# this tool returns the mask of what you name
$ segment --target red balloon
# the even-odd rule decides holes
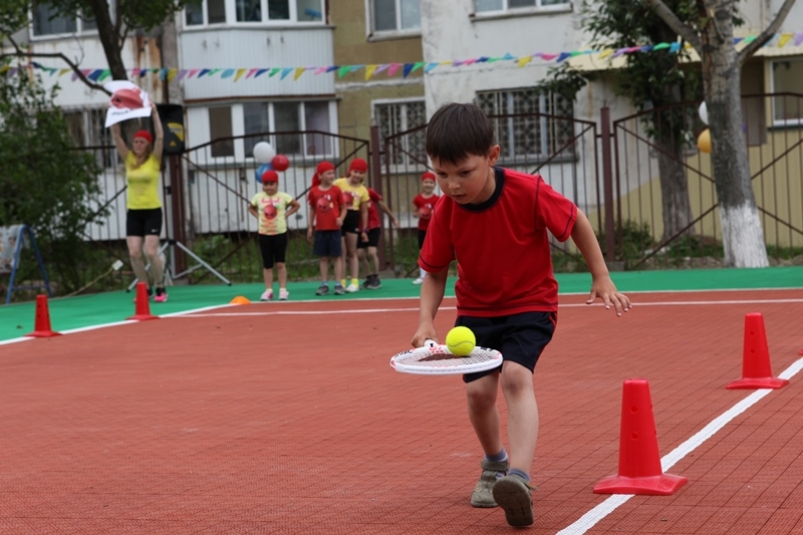
[[[290,163],[288,158],[284,155],[279,154],[272,159],[271,163],[274,169],[280,172],[285,171],[289,167]]]

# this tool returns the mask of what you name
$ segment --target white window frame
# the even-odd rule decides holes
[[[365,0],[366,28],[366,35],[369,41],[376,41],[405,38],[420,37],[422,34],[420,27],[416,29],[399,29],[398,26],[401,21],[401,11],[400,0],[395,0],[397,29],[393,30],[374,30],[374,0]]]
[[[796,119],[776,119],[776,97],[770,97],[771,107],[771,123],[772,127],[786,127],[803,126],[803,117]],[[799,63],[803,68],[803,57],[797,56],[791,56],[784,59],[777,58],[771,61],[769,68],[770,88],[771,88],[770,92],[774,94],[776,91],[775,85],[774,68],[775,63]],[[801,109],[801,113],[803,113],[803,109]]]
[[[421,97],[410,97],[394,99],[380,99],[372,100],[371,105],[371,113],[372,121],[380,126],[380,136],[381,134],[381,127],[379,120],[377,107],[385,105],[399,105],[413,103],[419,103],[424,105],[424,111],[426,116],[426,103],[425,99],[422,95]],[[400,163],[392,163],[390,167],[391,173],[399,173],[408,171],[411,167],[421,165],[416,161],[410,161],[408,156],[404,156],[404,162]],[[406,131],[411,129],[408,123],[407,114],[407,107],[405,106],[402,113],[404,126],[401,131]],[[383,169],[387,165],[383,159]],[[384,138],[382,142],[384,145]]]
[[[540,158],[548,157],[551,150],[550,145],[552,141],[550,125],[547,117],[541,116],[538,120],[538,127],[540,131],[540,154],[516,154],[516,141],[513,135],[515,131],[515,117],[506,118],[507,126],[507,139],[499,139],[495,141],[503,147],[500,156],[500,161],[514,162],[519,159],[524,159],[537,162]],[[479,90],[475,91],[475,103],[478,99],[480,94],[495,93],[507,93],[507,97],[504,110],[497,111],[496,115],[514,115],[512,110],[513,98],[512,92],[532,90],[530,86],[518,87]],[[552,95],[541,92],[538,96],[538,114],[548,115],[547,101]],[[572,102],[572,116],[574,116],[574,106]],[[555,115],[554,110],[550,115]]]
[[[181,11],[182,26],[185,31],[193,31],[202,30],[208,27],[246,27],[270,27],[291,26],[310,27],[326,26],[326,0],[320,0],[322,17],[320,21],[298,21],[297,0],[289,0],[289,19],[267,20],[268,0],[260,0],[260,8],[262,16],[262,21],[236,21],[236,0],[224,0],[226,22],[208,23],[208,0],[202,0],[203,23],[199,24],[187,24],[186,15],[186,8]]]
[[[29,37],[31,41],[40,41],[56,39],[61,39],[66,37],[79,36],[96,36],[98,32],[97,28],[91,29],[84,29],[84,22],[81,16],[75,16],[76,28],[75,32],[54,33],[50,34],[39,35],[35,33],[34,20],[34,11],[32,6],[28,13],[30,23],[29,24]],[[68,17],[60,17],[65,19]]]
[[[485,19],[504,18],[513,16],[534,15],[559,12],[571,12],[573,8],[572,0],[566,0],[564,3],[551,5],[542,5],[542,0],[535,0],[536,5],[532,6],[516,7],[508,7],[508,0],[502,0],[502,8],[498,10],[486,11],[481,11],[477,10],[477,0],[471,0],[473,5],[473,10],[470,16],[478,20]]]

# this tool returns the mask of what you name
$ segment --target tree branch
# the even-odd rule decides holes
[[[773,37],[785,20],[796,0],[785,0],[774,20],[763,31],[759,36],[739,52],[738,57],[740,65],[749,58],[761,47]]]
[[[702,55],[702,43],[696,31],[685,24],[677,17],[673,11],[666,6],[662,0],[643,0],[647,5],[674,31],[684,40],[691,44],[698,53]],[[791,0],[792,4],[795,1]]]
[[[101,85],[91,81],[82,73],[80,68],[63,53],[41,53],[29,52],[22,49],[10,36],[6,36],[6,40],[10,42],[15,49],[15,53],[10,53],[0,54],[0,59],[8,57],[35,57],[58,58],[64,61],[72,70],[77,77],[86,85],[94,90],[98,90],[110,95],[112,94]]]

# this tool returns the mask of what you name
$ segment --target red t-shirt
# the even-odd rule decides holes
[[[376,209],[377,203],[383,199],[383,197],[373,189],[369,187],[367,187],[369,195],[371,201],[368,206],[368,221],[366,230],[370,230],[376,228],[381,228],[381,221],[377,207]]]
[[[453,259],[458,258],[458,280],[455,287],[459,315],[484,317],[503,316],[533,311],[556,311],[558,304],[558,287],[552,271],[551,254],[547,230],[562,242],[570,238],[577,216],[577,208],[575,204],[553,190],[540,175],[534,176],[496,167],[496,189],[491,198],[480,205],[461,206],[444,195],[431,222],[418,264],[426,271],[439,272],[447,268]]]
[[[341,226],[337,223],[337,219],[340,215],[340,211],[343,206],[342,193],[338,187],[333,186],[326,190],[322,190],[317,185],[310,190],[308,197],[309,204],[315,211],[316,216],[315,223],[315,230],[323,231],[328,230],[339,230]]]
[[[418,222],[418,230],[426,231],[428,229],[435,207],[440,197],[434,193],[431,197],[424,197],[421,193],[414,198],[413,203],[418,210],[419,215]]]

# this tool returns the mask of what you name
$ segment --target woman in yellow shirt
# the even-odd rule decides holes
[[[152,112],[151,116],[156,137],[154,138],[146,129],[135,132],[131,149],[126,144],[121,135],[119,124],[115,124],[111,128],[116,147],[125,164],[127,189],[126,239],[132,266],[139,281],[149,283],[149,296],[155,287],[155,302],[167,302],[167,294],[163,285],[164,267],[159,255],[160,242],[159,237],[162,226],[162,205],[158,193],[159,178],[163,148],[163,128],[155,104],[152,103]],[[150,278],[146,270],[143,255],[143,241],[145,254],[150,264]]]

